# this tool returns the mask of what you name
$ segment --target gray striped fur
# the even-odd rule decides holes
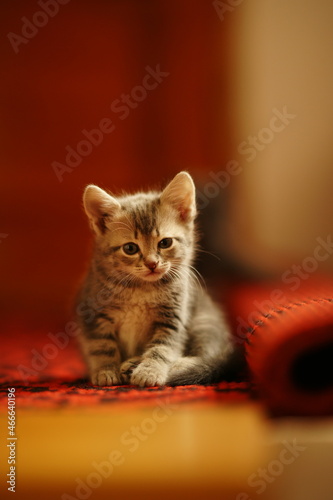
[[[82,349],[86,359],[92,383],[98,385],[114,385],[128,383],[142,386],[191,384],[212,382],[223,376],[223,368],[231,357],[234,349],[228,327],[222,313],[198,283],[192,263],[194,258],[196,242],[195,221],[196,212],[194,183],[188,173],[180,172],[162,192],[152,192],[114,197],[94,185],[87,186],[84,195],[84,207],[95,235],[94,253],[89,270],[79,295],[76,308],[82,331],[80,338]],[[133,255],[126,254],[126,243],[136,244],[139,250]],[[162,248],[171,242],[166,238],[173,238],[170,248]]]

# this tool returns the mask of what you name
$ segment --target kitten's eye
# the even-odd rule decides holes
[[[123,251],[128,255],[132,255],[136,254],[139,250],[139,248],[137,244],[131,242],[124,245],[123,246]]]
[[[158,247],[162,249],[170,248],[173,242],[172,238],[164,238],[158,243]]]

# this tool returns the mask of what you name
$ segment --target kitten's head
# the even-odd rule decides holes
[[[168,280],[183,275],[183,271],[192,261],[195,236],[194,229],[194,221],[196,213],[195,198],[195,188],[191,176],[185,172],[179,172],[161,193],[151,192],[115,197],[96,186],[90,185],[86,187],[83,198],[85,210],[96,238],[96,248],[98,264],[108,275],[125,284],[145,282],[151,283]]]

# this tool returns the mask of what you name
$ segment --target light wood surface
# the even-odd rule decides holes
[[[269,419],[258,406],[253,403],[203,406],[194,403],[182,405],[159,401],[145,408],[122,405],[107,406],[94,409],[35,410],[21,409],[17,410],[16,473],[16,495],[7,491],[6,476],[8,469],[7,426],[5,414],[1,414],[0,435],[0,498],[57,500],[114,500],[256,500],[314,500],[333,500],[333,483],[331,469],[333,458],[333,419],[327,418]]]
[[[238,499],[243,500],[241,494],[249,490],[248,478],[272,453],[272,446],[267,448],[268,430],[266,419],[257,406],[246,404],[207,407],[187,406],[159,403],[148,408],[133,410],[124,408],[111,407],[95,410],[74,410],[46,411],[22,410],[17,412],[17,488],[15,499],[45,498],[66,500],[75,498],[110,499],[193,499]],[[1,465],[5,463],[6,451],[3,445],[0,450]]]

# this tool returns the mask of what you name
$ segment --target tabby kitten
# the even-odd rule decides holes
[[[87,361],[92,384],[104,386],[130,383],[138,386],[179,385],[216,382],[223,374],[223,370],[234,349],[229,330],[224,318],[205,291],[198,287],[192,265],[196,240],[194,219],[196,215],[195,189],[191,176],[185,172],[180,172],[161,193],[151,192],[115,197],[94,185],[87,185],[83,198],[85,210],[95,235],[95,247],[90,269],[78,298],[77,311],[82,330],[80,338],[82,349]]]

